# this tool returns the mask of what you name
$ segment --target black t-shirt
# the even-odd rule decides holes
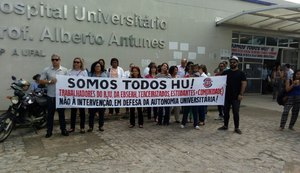
[[[236,100],[237,100],[239,93],[240,95],[241,86],[242,81],[246,81],[246,77],[244,72],[240,70],[238,70],[234,71],[230,69],[223,71],[222,75],[227,75],[227,79],[226,92],[225,99]]]

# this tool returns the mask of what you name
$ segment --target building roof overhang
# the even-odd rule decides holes
[[[300,5],[287,6],[285,5],[273,5],[275,6],[270,6],[266,8],[255,10],[244,11],[222,19],[217,21],[216,22],[216,26],[224,25],[228,25],[237,26],[255,29],[267,30],[283,32],[286,32],[294,34],[300,34]]]

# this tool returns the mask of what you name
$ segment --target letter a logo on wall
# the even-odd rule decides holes
[[[210,88],[212,85],[212,79],[210,78],[205,78],[203,81],[203,86],[206,88]]]

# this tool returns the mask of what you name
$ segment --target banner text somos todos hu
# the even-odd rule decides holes
[[[222,76],[203,78],[200,77],[196,78],[179,78],[167,79],[163,78],[155,79],[140,79],[132,78],[128,79],[122,78],[118,79],[110,78],[80,77],[72,76],[62,76],[57,76],[56,91],[56,102],[58,108],[72,108],[79,107],[83,108],[106,107],[150,107],[173,106],[204,105],[224,105],[224,101],[226,84],[226,76]]]

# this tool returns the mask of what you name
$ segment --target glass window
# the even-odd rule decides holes
[[[244,69],[243,67],[243,71],[245,72],[247,78],[261,78],[262,70],[262,64],[260,63],[261,64],[251,63],[246,63],[246,61],[243,65]]]
[[[249,93],[259,93],[261,92],[262,80],[260,79],[247,79],[247,83],[246,92]]]
[[[266,45],[271,46],[277,46],[277,40],[279,40],[275,37],[267,37],[266,41]]]
[[[240,43],[243,44],[252,44],[252,35],[241,34],[240,37]]]
[[[289,39],[289,46],[293,48],[299,48],[299,40],[293,39]]]
[[[294,70],[297,69],[298,59],[298,50],[292,49],[284,49],[283,52],[283,56],[282,63],[286,64],[290,64]]]
[[[239,34],[235,33],[232,33],[232,43],[239,43]]]
[[[256,45],[265,45],[265,37],[263,36],[253,36],[253,44]]]
[[[278,44],[279,47],[288,47],[288,39],[282,38],[280,38]]]

